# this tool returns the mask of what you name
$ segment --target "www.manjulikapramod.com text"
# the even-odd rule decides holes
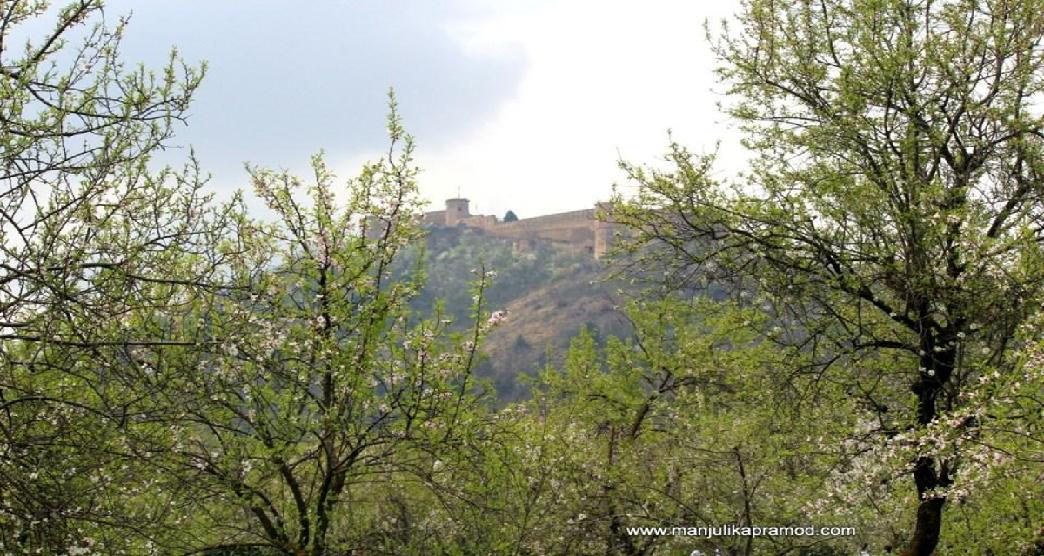
[[[721,526],[665,527],[629,527],[625,529],[629,536],[680,536],[709,538],[718,537],[755,537],[764,536],[771,537],[794,536],[855,536],[855,528],[831,526],[822,527],[810,526],[791,526],[771,527],[749,526],[734,524],[726,524]]]

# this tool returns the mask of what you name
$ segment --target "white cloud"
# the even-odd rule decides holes
[[[510,208],[522,217],[587,207],[609,196],[613,182],[623,179],[616,165],[619,156],[634,162],[658,162],[667,145],[667,130],[694,151],[710,151],[722,139],[722,168],[736,167],[735,140],[718,111],[713,57],[704,35],[704,20],[725,17],[738,9],[735,0],[696,2],[689,0],[452,0],[437,9],[419,0],[396,9],[383,4],[319,2],[285,22],[278,2],[259,3],[251,8],[252,26],[240,26],[237,9],[200,1],[138,8],[129,42],[134,59],[161,60],[170,44],[178,44],[191,60],[210,58],[213,68],[194,106],[192,125],[179,134],[178,144],[196,144],[204,165],[214,173],[213,189],[224,193],[248,185],[242,161],[291,170],[308,178],[308,154],[325,147],[331,165],[342,179],[356,174],[362,161],[379,157],[385,147],[381,129],[385,87],[396,85],[405,126],[417,135],[422,191],[435,207],[458,192],[472,199],[478,211],[501,215]],[[122,13],[137,5],[127,0],[113,1],[112,11]],[[185,23],[203,18],[212,23],[204,28]]]
[[[447,28],[468,52],[479,53],[521,47],[528,64],[515,96],[504,103],[488,122],[454,143],[425,148],[422,136],[418,159],[425,172],[421,183],[426,195],[437,207],[443,198],[456,195],[457,188],[485,213],[501,214],[510,208],[522,216],[582,208],[609,195],[612,183],[623,179],[615,164],[619,156],[635,162],[656,162],[665,150],[669,128],[676,139],[696,151],[711,151],[721,139],[723,166],[733,166],[743,158],[735,150],[735,134],[729,131],[715,104],[721,99],[712,70],[715,63],[704,33],[704,22],[732,14],[735,4],[655,0],[643,2],[599,2],[572,0],[546,3],[528,9],[517,6],[488,13]]]

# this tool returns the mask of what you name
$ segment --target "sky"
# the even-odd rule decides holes
[[[735,2],[573,0],[313,1],[296,3],[272,0],[108,0],[106,18],[132,14],[122,49],[125,61],[159,68],[174,45],[188,62],[207,61],[209,71],[191,109],[188,126],[177,132],[175,158],[191,145],[212,177],[211,187],[223,195],[238,188],[249,189],[244,163],[307,174],[309,157],[322,149],[340,177],[352,176],[363,162],[377,157],[388,147],[384,127],[387,90],[394,87],[405,127],[416,139],[421,191],[432,211],[459,194],[472,200],[472,213],[503,215],[508,209],[524,217],[585,208],[609,197],[614,184],[629,189],[617,161],[656,164],[666,151],[669,129],[674,138],[695,152],[719,152],[720,171],[727,174],[742,166],[744,158],[735,129],[719,109],[725,87],[712,74],[715,62],[703,28],[707,19],[713,26],[739,9]]]

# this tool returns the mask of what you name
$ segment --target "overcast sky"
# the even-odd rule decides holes
[[[714,61],[702,30],[705,18],[716,22],[737,10],[735,2],[563,0],[559,1],[449,0],[349,1],[201,0],[157,1],[109,0],[108,18],[133,12],[124,47],[125,60],[157,66],[174,44],[188,61],[208,61],[209,72],[177,144],[195,147],[218,190],[248,189],[243,162],[305,172],[309,155],[323,148],[340,176],[352,175],[363,160],[374,158],[386,146],[384,124],[386,90],[395,87],[406,128],[417,138],[422,194],[439,209],[444,198],[460,194],[471,199],[473,212],[502,215],[509,208],[522,217],[583,208],[609,196],[613,183],[623,183],[616,161],[656,162],[665,150],[668,132],[695,151],[712,151],[719,139],[725,170],[742,160],[727,119],[717,111],[723,87],[713,80]]]

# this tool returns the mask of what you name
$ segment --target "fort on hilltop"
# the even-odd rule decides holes
[[[610,245],[613,232],[613,224],[599,219],[597,215],[606,213],[609,207],[608,203],[596,203],[593,208],[522,219],[510,222],[503,222],[493,215],[476,215],[470,213],[469,200],[464,198],[452,198],[445,200],[445,210],[426,212],[422,218],[422,224],[427,226],[446,227],[464,226],[481,230],[490,235],[511,240],[516,251],[530,250],[538,243],[549,243],[555,247],[588,253],[598,260],[606,254]]]

